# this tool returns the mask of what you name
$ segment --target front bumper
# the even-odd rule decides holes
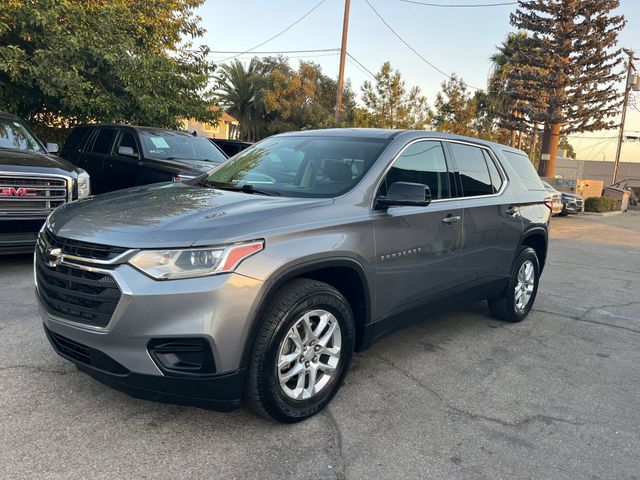
[[[59,335],[55,334],[45,326],[45,333],[56,353],[75,364],[79,369],[102,383],[136,398],[160,402],[195,406],[222,411],[229,411],[238,407],[241,402],[245,381],[246,369],[242,368],[234,372],[194,378],[174,377],[141,374],[129,371],[99,351],[74,342],[70,342]],[[86,357],[77,353],[86,352]]]
[[[79,368],[102,382],[137,397],[174,403],[183,403],[224,410],[237,406],[242,398],[244,379],[242,354],[249,335],[254,306],[263,284],[257,280],[237,274],[226,274],[200,278],[166,281],[153,280],[125,263],[113,269],[93,269],[109,273],[119,285],[122,295],[109,323],[102,328],[78,323],[58,317],[52,314],[37,294],[40,311],[49,339],[56,335],[88,349],[93,355],[81,357],[69,354],[51,342],[57,353],[76,364]],[[150,342],[159,339],[181,339],[185,338],[203,338],[209,343],[214,360],[216,374],[197,377],[169,374],[153,359],[149,349]],[[102,361],[97,363],[91,360],[94,356],[106,361],[112,367],[106,368]]]
[[[566,202],[568,203],[564,203],[563,207],[562,212],[568,214],[578,214],[583,212],[584,210],[584,206],[576,203],[570,202]]]

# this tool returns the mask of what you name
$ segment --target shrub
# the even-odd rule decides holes
[[[618,209],[618,202],[616,199],[604,197],[591,197],[585,200],[585,212],[591,212],[602,213],[607,212],[614,211]]]

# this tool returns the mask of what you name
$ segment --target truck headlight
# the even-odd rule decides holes
[[[130,264],[142,272],[157,280],[165,280],[206,276],[233,271],[243,260],[260,251],[264,248],[264,240],[259,240],[245,243],[229,245],[224,247],[152,250],[142,250],[129,260]]]
[[[88,173],[84,170],[80,170],[77,179],[77,187],[78,199],[82,199],[90,196],[90,178]]]

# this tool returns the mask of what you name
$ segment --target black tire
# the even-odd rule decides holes
[[[323,409],[335,395],[342,384],[350,363],[354,347],[355,330],[353,315],[348,302],[338,290],[325,283],[309,279],[299,278],[287,283],[275,294],[263,316],[256,339],[249,366],[246,396],[249,404],[258,414],[281,422],[292,423],[306,419]],[[342,342],[335,372],[327,384],[310,398],[305,400],[295,400],[286,395],[278,380],[277,360],[281,343],[295,324],[306,312],[322,309],[332,314],[338,321]]]
[[[514,323],[519,322],[525,319],[529,313],[535,301],[539,284],[540,272],[539,260],[535,251],[529,247],[522,247],[519,252],[514,262],[508,284],[500,297],[488,300],[489,309],[492,315],[502,320]],[[515,290],[518,283],[518,273],[523,265],[529,260],[533,265],[534,271],[534,281],[533,290],[529,299],[523,310],[517,310],[516,305]]]

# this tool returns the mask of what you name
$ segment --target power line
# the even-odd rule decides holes
[[[404,44],[425,63],[433,69],[449,79],[453,81],[454,77],[448,74],[439,68],[428,60],[398,34],[393,28],[382,16],[368,0],[364,0],[367,4],[373,11],[376,15],[391,32]],[[460,80],[463,84],[475,90],[484,90],[484,89],[470,85],[460,78]]]
[[[228,57],[222,60],[221,63],[226,61],[231,60],[239,56],[253,51],[280,36],[285,33],[303,20],[324,3],[327,0],[320,0],[315,6],[308,11],[301,17],[283,30],[271,37],[257,45],[239,54]]]
[[[494,7],[514,5],[518,4],[518,2],[502,2],[496,3],[474,4],[447,4],[437,3],[425,2],[414,0],[400,0],[401,2],[415,4],[432,7],[449,8],[466,8],[489,7]]]
[[[359,61],[354,57],[351,53],[347,52],[347,55],[352,62],[353,62],[372,77],[375,81],[376,77],[374,73],[373,73]]]
[[[229,54],[236,54],[243,55],[248,53],[259,54],[277,54],[300,53],[305,53],[328,52],[336,52],[340,50],[339,48],[333,48],[329,49],[319,49],[297,50],[288,50],[266,51],[253,51],[255,50],[247,51],[230,51],[214,50],[210,50],[210,53]]]

